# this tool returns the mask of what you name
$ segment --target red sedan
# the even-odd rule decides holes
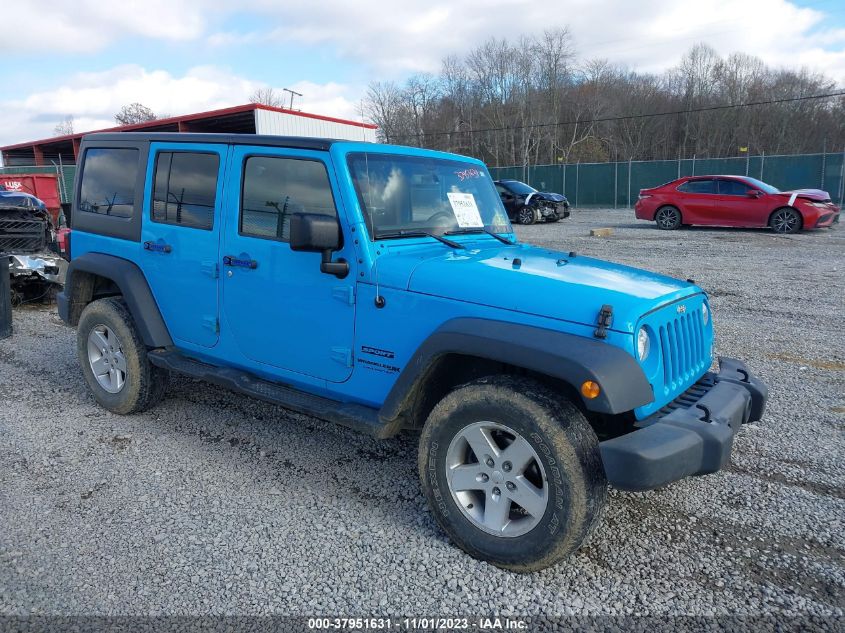
[[[736,227],[769,227],[777,233],[793,233],[803,229],[828,227],[839,221],[840,208],[832,202],[828,193],[820,190],[806,189],[783,192],[757,179],[740,176],[696,176],[681,178],[658,187],[641,190],[635,209],[636,218],[656,222],[658,228],[665,230],[676,229],[683,225],[702,225]]]

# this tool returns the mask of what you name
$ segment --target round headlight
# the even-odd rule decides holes
[[[706,326],[708,324],[710,316],[709,310],[706,304],[702,304],[701,312],[703,324]]]
[[[650,341],[650,336],[644,327],[639,329],[637,337],[637,349],[638,357],[641,362],[645,360],[649,355],[651,342]]]

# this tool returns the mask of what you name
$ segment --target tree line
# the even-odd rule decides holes
[[[570,33],[564,27],[511,41],[493,38],[462,56],[445,57],[439,74],[417,73],[403,82],[383,81],[370,83],[364,105],[368,117],[380,127],[381,140],[478,156],[493,166],[737,156],[742,152],[780,154],[845,151],[845,96],[715,109],[727,105],[776,101],[837,92],[837,84],[825,75],[805,69],[785,69],[768,67],[761,59],[738,52],[723,58],[706,44],[696,44],[685,54],[678,65],[659,74],[639,72],[604,60],[578,60]]]

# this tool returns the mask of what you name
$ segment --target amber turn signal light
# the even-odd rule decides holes
[[[581,393],[585,398],[589,399],[593,399],[597,397],[600,393],[600,386],[596,382],[588,380],[584,382],[581,386]]]

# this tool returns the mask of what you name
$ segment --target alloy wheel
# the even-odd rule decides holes
[[[119,393],[126,382],[127,367],[126,360],[120,341],[114,332],[107,325],[96,325],[89,333],[87,346],[89,365],[94,376],[101,387],[109,393]]]
[[[474,526],[488,533],[502,537],[515,537],[523,535],[537,526],[545,514],[549,498],[549,488],[544,469],[537,453],[530,443],[516,431],[502,424],[488,421],[481,421],[466,426],[457,433],[451,442],[446,455],[446,478],[453,498],[463,514]]]
[[[771,225],[775,232],[780,233],[789,233],[794,232],[798,225],[799,219],[795,213],[788,209],[782,209],[775,212],[772,218]]]
[[[676,227],[678,223],[677,213],[674,209],[668,208],[663,208],[658,211],[656,220],[659,226],[664,229],[672,229]]]

